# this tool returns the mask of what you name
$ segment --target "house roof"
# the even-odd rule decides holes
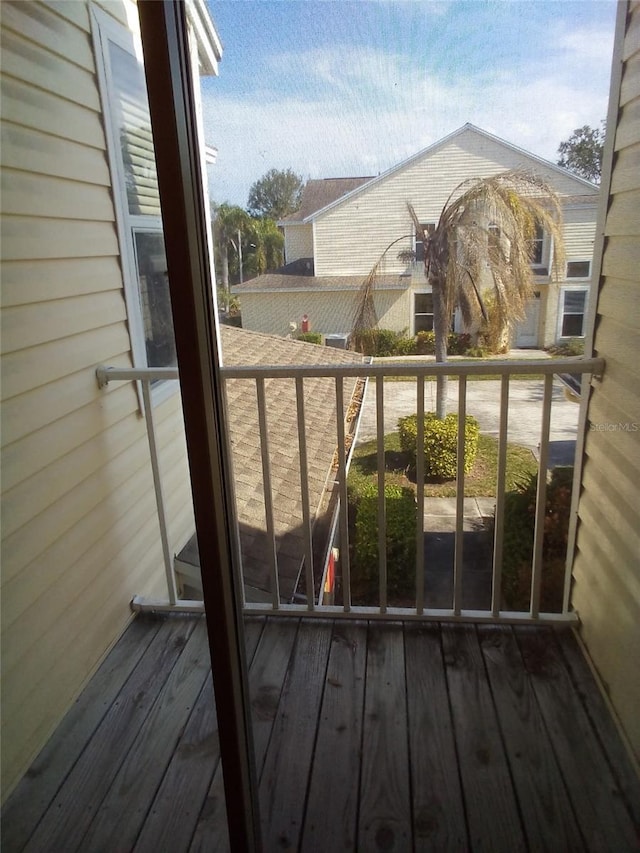
[[[554,171],[573,180],[576,184],[576,191],[581,186],[595,194],[599,191],[597,186],[589,181],[574,174],[568,170],[527,151],[479,128],[467,122],[460,128],[381,174],[366,181],[328,202],[322,207],[318,207],[302,218],[295,220],[304,223],[311,222],[325,213],[389,177],[413,164],[414,162],[432,154],[457,137],[466,133],[475,133],[520,154],[528,160],[536,162],[545,168]],[[574,195],[570,198],[576,203]],[[299,213],[291,216],[299,217]],[[282,224],[290,224],[287,220]],[[586,197],[590,194],[585,192]]]
[[[278,224],[289,224],[302,223],[310,216],[360,186],[370,181],[372,177],[347,177],[341,178],[312,179],[307,182],[303,190],[300,207],[297,211],[282,219]]]
[[[244,575],[248,598],[265,598],[270,590],[269,544],[266,531],[260,437],[254,380],[231,379],[226,382],[235,492]],[[299,461],[295,381],[291,379],[265,379],[265,388],[274,517],[281,599],[290,600],[295,591],[304,554],[304,540]],[[352,364],[363,359],[357,354],[222,325],[221,332],[224,365],[273,365]],[[336,426],[335,383],[333,379],[315,377],[304,380],[304,398],[308,467],[307,471],[312,518],[318,518],[337,443]],[[345,400],[351,400],[356,380],[345,380]],[[323,567],[315,565],[316,576]]]
[[[236,294],[292,291],[333,291],[356,290],[362,286],[367,276],[362,275],[338,276],[317,276],[271,273],[262,275],[232,287],[232,292]],[[410,276],[394,275],[381,276],[376,281],[376,290],[400,290],[406,288],[410,282]]]

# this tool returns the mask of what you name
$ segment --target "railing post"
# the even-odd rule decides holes
[[[343,589],[343,608],[345,612],[349,612],[351,608],[351,581],[348,528],[348,501],[346,473],[345,423],[343,376],[335,376],[336,402],[337,452],[340,511],[340,560]]]
[[[506,466],[509,392],[509,377],[506,373],[501,380],[499,440],[496,491],[496,496],[492,580],[492,615],[498,618],[501,604],[501,592],[503,552]]]
[[[417,424],[416,447],[416,486],[417,492],[416,496],[417,506],[416,533],[416,611],[417,615],[421,615],[424,608],[425,567],[424,562],[424,434],[424,383],[426,378],[422,375],[417,375]]]
[[[539,615],[539,609],[542,574],[542,566],[544,535],[544,525],[546,514],[546,493],[551,407],[552,397],[553,374],[546,374],[544,382],[544,395],[542,417],[539,467],[537,487],[533,555],[530,612],[531,619],[537,619]]]
[[[455,542],[454,555],[454,574],[453,605],[454,615],[459,616],[461,611],[461,601],[463,562],[464,528],[464,480],[466,421],[466,376],[460,375],[458,379],[458,419],[457,452],[456,508]]]
[[[265,504],[265,517],[268,543],[267,545],[271,576],[272,605],[275,611],[280,608],[280,598],[274,520],[268,435],[264,378],[258,376],[256,383],[259,423],[263,481],[263,489]]]
[[[174,606],[178,598],[172,557],[169,542],[165,503],[161,477],[155,431],[155,426],[150,388],[150,380],[141,380],[145,414],[145,418],[148,440],[159,524],[169,603]]]
[[[387,557],[386,548],[387,542],[385,492],[385,460],[384,437],[384,377],[379,377],[376,382],[376,422],[377,444],[377,477],[378,485],[377,508],[378,538],[379,593],[379,604],[381,613],[385,613],[387,609]]]

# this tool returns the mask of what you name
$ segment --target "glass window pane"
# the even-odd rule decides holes
[[[568,314],[563,317],[562,330],[562,337],[578,337],[583,335],[583,314]]]
[[[590,271],[590,261],[572,261],[567,263],[567,277],[585,278],[589,277]]]
[[[433,314],[433,299],[431,293],[419,293],[415,295],[414,309],[416,314]]]
[[[415,335],[422,331],[433,331],[433,315],[415,315]]]
[[[134,236],[141,308],[145,337],[145,343],[148,365],[154,367],[176,366],[177,362],[168,282],[167,267],[163,236],[161,232],[152,232],[134,231]]]
[[[133,215],[160,215],[160,207],[153,142],[144,73],[142,66],[135,57],[116,44],[109,42],[109,55],[112,75],[114,119],[119,140],[121,157],[123,165],[129,213]]]
[[[585,305],[586,295],[586,291],[565,291],[564,296],[564,313],[583,313]]]

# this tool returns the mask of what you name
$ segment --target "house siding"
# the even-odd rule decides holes
[[[640,346],[640,220],[640,183],[637,170],[640,148],[640,39],[640,5],[635,3],[621,7],[619,26],[623,27],[624,41],[617,40],[612,97],[608,126],[616,128],[608,210],[602,209],[604,248],[595,321],[594,350],[607,359],[603,380],[593,383],[587,411],[587,428],[584,450],[583,486],[578,506],[579,517],[574,565],[573,603],[581,618],[581,634],[637,757],[640,758],[640,683],[637,672],[637,652],[640,647],[640,538],[637,521],[637,485],[640,480],[640,386],[637,356]],[[622,60],[621,84],[615,80]]]
[[[3,726],[2,793],[6,797],[131,617],[130,602],[134,594],[163,594],[163,564],[145,424],[133,384],[98,389],[94,369],[100,363],[132,365],[118,244],[87,3],[2,3],[2,196],[2,606]],[[155,409],[162,470],[168,502],[170,544],[176,552],[194,531],[179,393],[175,393]],[[122,3],[105,3],[105,10],[121,21],[127,19]]]
[[[287,225],[284,230],[285,242],[285,263],[290,263],[301,258],[312,258],[314,253],[313,234],[313,228],[311,224],[303,225]]]
[[[411,161],[404,167],[337,206],[318,216],[315,222],[315,275],[355,275],[367,271],[378,261],[381,249],[403,234],[408,235],[406,240],[398,243],[386,260],[384,272],[388,274],[401,273],[405,266],[397,257],[398,252],[412,248],[413,225],[407,209],[407,202],[412,204],[421,222],[436,222],[453,188],[466,179],[491,176],[507,169],[533,166],[538,174],[552,183],[561,195],[578,195],[593,192],[588,186],[530,159],[524,154],[468,129],[429,154]]]
[[[348,334],[352,331],[359,291],[330,291],[314,292],[310,290],[302,292],[291,291],[283,292],[243,293],[240,298],[243,326],[248,329],[276,335],[289,335],[291,322],[296,323],[299,333],[303,314],[308,316],[311,330],[325,334]],[[408,329],[412,302],[409,291],[388,290],[375,293],[374,301],[380,327],[400,331]]]

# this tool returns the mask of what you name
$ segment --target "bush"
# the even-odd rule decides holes
[[[414,493],[410,488],[391,485],[385,485],[387,562],[387,588],[389,596],[413,594],[415,587],[416,538],[416,505]],[[368,600],[376,599],[379,586],[377,503],[378,499],[377,484],[366,483],[350,496],[355,507],[355,528],[353,566],[353,580],[361,589]]]
[[[435,354],[435,334],[431,331],[420,331],[416,336],[416,353],[422,355],[431,355]]]
[[[554,355],[561,357],[571,357],[584,355],[585,346],[584,339],[578,338],[574,338],[563,343],[552,346],[548,348],[548,351]]]
[[[452,413],[439,420],[432,411],[424,416],[424,442],[425,478],[455,479],[457,470],[458,415]],[[417,415],[412,415],[399,419],[398,426],[401,448],[410,454],[415,467],[416,462]],[[479,428],[477,420],[471,416],[467,416],[465,427],[465,453],[464,470],[467,474],[471,469],[476,458],[478,448]]]
[[[452,333],[454,332],[448,334],[447,350],[449,355],[464,355],[468,354],[472,346],[472,342],[471,335],[467,333]]]
[[[351,343],[355,350],[369,356],[384,357],[415,354],[415,345],[413,339],[407,338],[404,332],[398,332],[388,329],[372,329],[358,332],[353,335]]]
[[[316,332],[305,332],[297,335],[297,340],[299,341],[321,345],[322,345],[323,341],[322,333]]]
[[[506,492],[505,500],[502,589],[507,606],[514,610],[528,610],[530,606],[531,576],[533,553],[537,475],[534,474],[513,491]],[[573,474],[573,468],[568,466],[555,468],[547,487],[545,514],[540,609],[545,612],[560,612],[562,607]]]

